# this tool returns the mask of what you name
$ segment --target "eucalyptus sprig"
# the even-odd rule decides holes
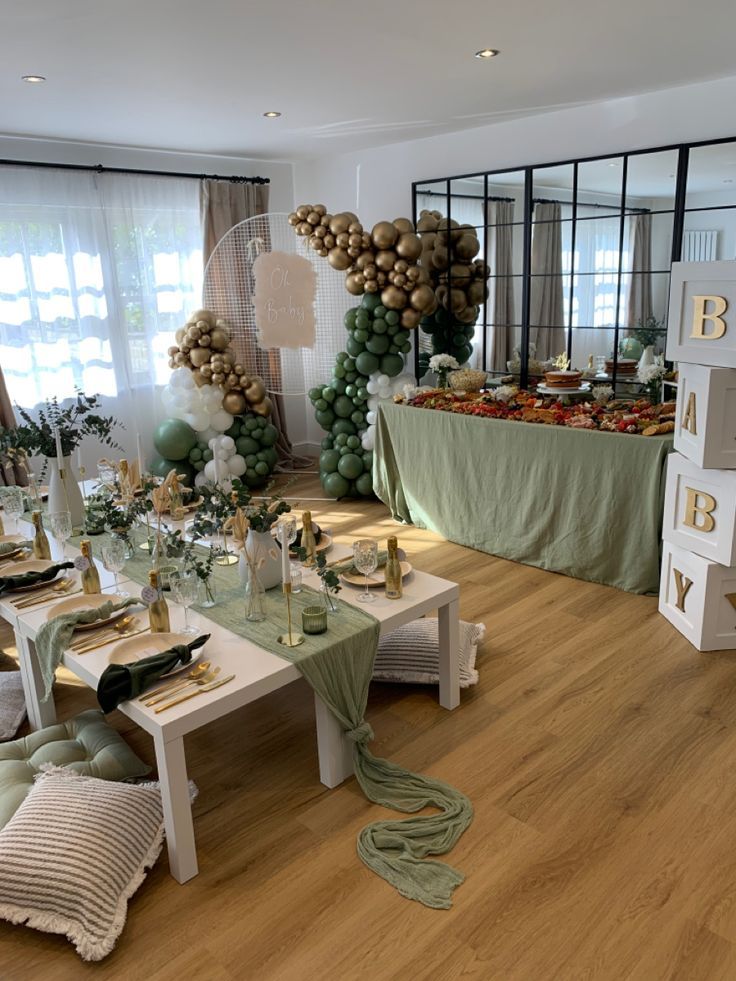
[[[315,569],[325,589],[330,592],[336,594],[341,590],[340,580],[339,576],[335,570],[328,567],[325,553],[323,551],[315,553]],[[295,552],[299,561],[304,562],[307,556],[306,549],[302,547],[297,547]]]
[[[100,400],[98,395],[88,396],[78,390],[70,405],[61,405],[56,397],[46,400],[35,412],[36,419],[24,408],[15,406],[22,423],[15,428],[3,431],[3,449],[23,450],[29,455],[42,455],[46,457],[56,457],[56,446],[54,431],[58,430],[63,454],[68,457],[86,436],[92,436],[108,447],[122,449],[111,435],[115,427],[125,428],[113,417],[100,415],[98,411]]]

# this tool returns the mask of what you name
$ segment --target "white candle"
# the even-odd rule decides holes
[[[59,469],[63,469],[63,456],[60,433],[58,428],[55,426],[53,431],[56,447],[56,453],[58,464]]]
[[[216,454],[217,451],[215,451],[215,456],[213,457],[215,476],[215,485],[219,485],[220,475],[220,461]]]
[[[281,545],[282,571],[282,578],[284,583],[291,583],[291,575],[289,553],[289,545],[285,533],[285,527],[283,523],[279,521],[278,534]]]
[[[77,446],[77,468],[80,473],[83,468],[83,464],[81,450],[81,446]]]
[[[140,433],[136,433],[136,441],[139,475],[141,481],[143,476],[144,471],[143,456],[142,443]]]

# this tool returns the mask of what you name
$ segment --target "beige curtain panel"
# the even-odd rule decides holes
[[[490,201],[487,208],[488,232],[491,236],[491,286],[492,290],[491,365],[493,370],[507,372],[507,362],[511,357],[514,346],[515,312],[513,268],[513,230],[514,202]]]
[[[563,325],[564,321],[562,260],[561,207],[559,203],[539,203],[535,206],[531,261],[530,339],[536,346],[536,358],[543,361],[566,351],[566,339]]]
[[[5,429],[15,428],[17,423],[3,374],[0,368],[0,428]],[[0,485],[19,485],[26,486],[28,482],[27,474],[22,470],[9,461],[3,461],[0,471]]]
[[[634,329],[640,321],[645,322],[653,316],[651,266],[651,238],[652,216],[649,212],[630,216],[631,273],[627,305],[627,326]]]

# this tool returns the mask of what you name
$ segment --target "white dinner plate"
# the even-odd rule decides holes
[[[108,659],[110,664],[131,664],[153,655],[160,653],[176,645],[192,643],[193,635],[169,632],[147,633],[122,640],[111,649]],[[177,674],[182,671],[190,669],[201,657],[206,646],[202,646],[192,656],[191,660],[184,665],[180,665],[161,677],[166,678]]]

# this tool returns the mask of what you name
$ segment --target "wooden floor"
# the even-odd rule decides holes
[[[171,981],[457,979],[545,981],[695,979],[736,979],[736,653],[700,655],[657,614],[656,601],[526,567],[444,542],[432,533],[398,528],[399,540],[417,567],[461,582],[461,617],[486,623],[488,635],[479,660],[481,680],[453,714],[439,708],[435,689],[374,684],[367,715],[377,735],[375,752],[451,782],[471,796],[476,818],[450,858],[466,875],[451,911],[434,911],[404,899],[364,867],[356,855],[355,840],[361,826],[388,813],[366,801],[353,780],[330,792],[318,782],[311,696],[301,682],[213,725],[186,742],[191,775],[200,789],[194,812],[202,874],[184,887],[173,882],[164,854],[131,903],[127,926],[115,952],[99,965],[84,965],[65,940],[0,924],[0,981],[76,981],[83,978]],[[347,542],[357,533],[383,536],[398,530],[381,504],[313,502],[317,520]],[[94,695],[62,673],[56,694],[61,718],[94,705]],[[116,712],[111,719],[144,758],[154,760],[148,737]]]

